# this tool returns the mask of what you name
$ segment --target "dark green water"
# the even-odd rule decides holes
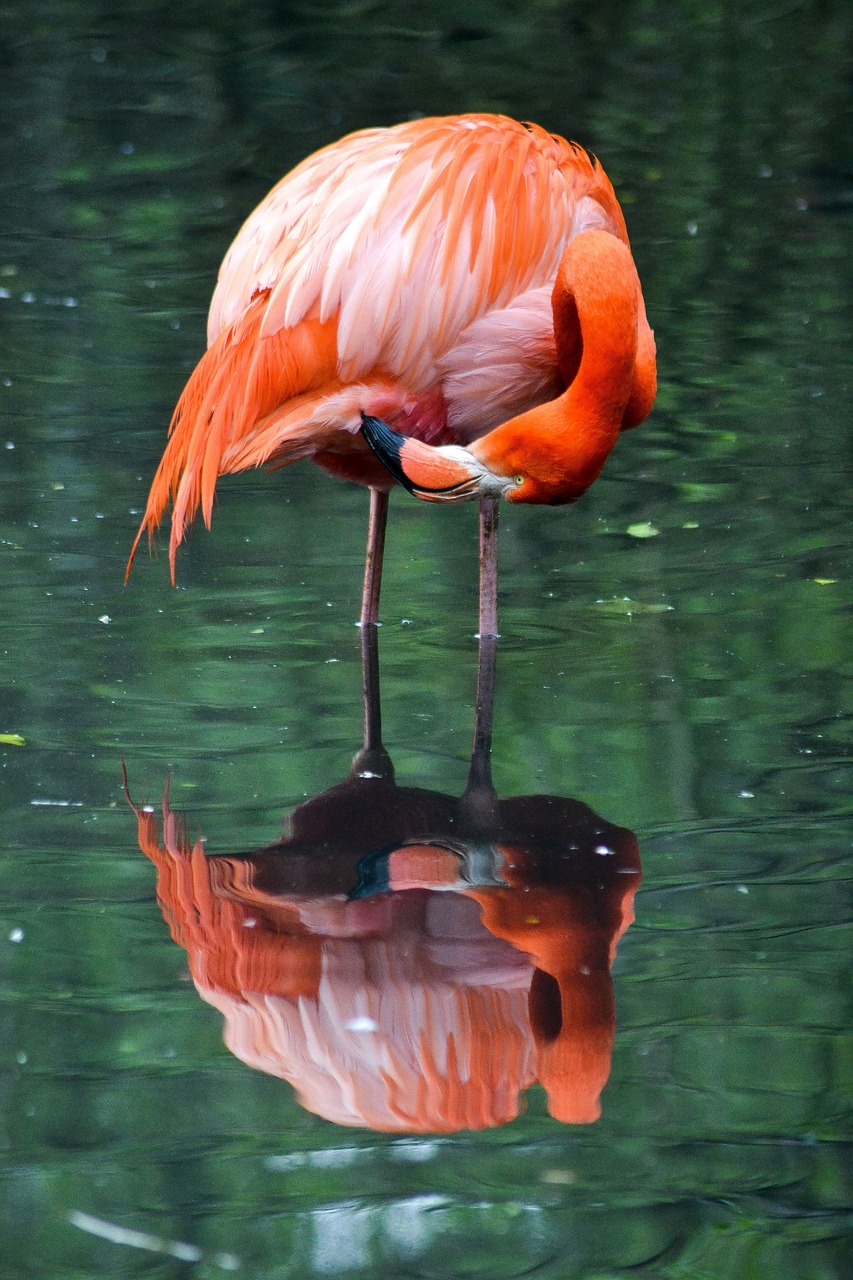
[[[619,1276],[828,1280],[851,1272],[850,805],[850,401],[853,388],[853,24],[847,4],[463,3],[452,4],[26,5],[4,13],[0,221],[0,754],[4,840],[0,863],[0,1187],[5,1225],[0,1277],[317,1276],[607,1280]],[[598,484],[575,509],[504,511],[493,773],[498,795],[572,796],[638,836],[644,879],[612,972],[618,1024],[601,1119],[586,1127],[554,1122],[536,1084],[519,1119],[486,1131],[411,1137],[337,1126],[299,1107],[290,1084],[250,1069],[222,1046],[222,1019],[186,979],[187,957],[168,934],[120,781],[124,758],[134,799],[159,804],[169,772],[172,806],[218,855],[274,842],[284,814],[343,779],[361,739],[358,604],[367,496],[304,465],[222,483],[212,534],[197,529],[170,589],[166,561],[140,559],[125,590],[122,571],[173,403],[204,343],[204,316],[220,257],[241,220],[276,178],[305,154],[354,127],[471,108],[504,111],[577,138],[600,154],[623,202],[658,344],[661,390],[651,421],[622,441]],[[400,784],[458,797],[465,784],[475,695],[476,511],[418,505],[399,492],[393,501],[380,634],[384,736]]]

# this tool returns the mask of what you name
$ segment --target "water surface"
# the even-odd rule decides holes
[[[634,5],[330,5],[181,10],[30,5],[9,23],[0,254],[0,547],[4,853],[0,857],[2,1188],[8,1232],[1,1272],[10,1276],[171,1275],[512,1277],[836,1277],[850,1270],[849,697],[851,606],[849,404],[853,365],[850,114],[851,22],[845,5]],[[504,510],[501,534],[501,617],[491,765],[496,797],[563,797],[636,836],[644,876],[609,974],[616,1024],[600,1120],[579,1126],[554,1120],[542,1082],[526,1085],[521,1115],[490,1128],[413,1134],[337,1125],[302,1107],[289,1083],[248,1066],[222,1044],[223,1014],[201,999],[155,899],[156,870],[140,850],[120,771],[156,827],[168,775],[170,808],[215,859],[261,849],[280,839],[282,818],[342,782],[362,741],[359,597],[367,496],[304,465],[223,482],[211,534],[196,529],[170,588],[165,555],[121,576],[174,401],[203,344],[204,315],[219,260],[242,217],[289,165],[352,127],[463,109],[502,110],[577,138],[600,154],[623,202],[658,344],[662,387],[652,419],[621,442],[597,486],[572,510]],[[397,493],[393,499],[380,637],[383,736],[398,786],[457,800],[466,787],[475,704],[476,511],[425,507]],[[487,953],[510,987],[521,978],[511,949]],[[450,872],[408,854],[411,883]]]

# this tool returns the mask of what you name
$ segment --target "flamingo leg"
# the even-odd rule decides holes
[[[359,626],[364,627],[376,626],[377,622],[388,506],[388,491],[371,487],[367,545],[361,610]]]
[[[480,575],[479,620],[478,638],[498,637],[497,622],[498,526],[499,517],[498,498],[490,497],[480,500],[479,521],[479,553]]]

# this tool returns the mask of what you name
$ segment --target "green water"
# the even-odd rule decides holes
[[[322,1276],[606,1280],[619,1276],[828,1280],[851,1271],[850,808],[850,398],[853,385],[853,25],[847,4],[343,4],[177,6],[30,3],[5,14],[0,214],[0,756],[4,839],[0,863],[0,1191],[5,1225],[0,1277]],[[170,588],[166,559],[139,559],[126,589],[121,576],[174,401],[204,342],[204,317],[219,260],[240,221],[277,177],[309,151],[358,126],[471,108],[501,110],[580,139],[601,157],[623,202],[658,346],[661,389],[651,420],[621,441],[596,487],[573,509],[504,509],[501,533],[501,611],[492,766],[497,795],[571,796],[638,837],[644,878],[612,971],[617,1030],[601,1119],[588,1127],[557,1124],[536,1084],[519,1119],[495,1129],[418,1137],[339,1127],[301,1108],[288,1083],[250,1069],[222,1045],[222,1016],[199,997],[155,898],[155,878],[121,788],[124,759],[134,800],[159,805],[164,789],[211,854],[247,851],[277,840],[283,816],[344,778],[362,737],[358,610],[367,495],[304,465],[223,482],[211,534],[196,529]],[[384,740],[400,784],[458,797],[466,782],[475,697],[476,510],[419,505],[398,492],[392,502],[380,638]]]

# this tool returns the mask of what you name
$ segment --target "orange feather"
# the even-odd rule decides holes
[[[144,532],[152,537],[171,503],[170,560],[173,580],[177,547],[198,509],[209,526],[218,476],[262,465],[283,465],[304,457],[374,487],[386,484],[359,433],[362,414],[371,414],[422,442],[474,445],[474,457],[495,466],[498,477],[526,473],[523,431],[535,450],[559,453],[561,437],[556,422],[571,392],[574,410],[594,408],[594,357],[613,319],[634,328],[616,364],[632,366],[609,389],[604,398],[619,405],[617,422],[593,427],[596,456],[581,463],[582,479],[567,480],[569,465],[553,457],[544,469],[547,493],[532,482],[507,496],[517,501],[569,501],[600,471],[600,445],[646,417],[654,397],[654,348],[618,202],[600,163],[581,148],[534,126],[486,114],[421,120],[353,134],[308,158],[278,183],[246,221],[223,261],[207,324],[209,344],[178,402],[130,561]],[[580,296],[565,264],[570,245],[591,245],[596,235],[619,249],[614,260],[631,304],[622,315],[579,313]]]

